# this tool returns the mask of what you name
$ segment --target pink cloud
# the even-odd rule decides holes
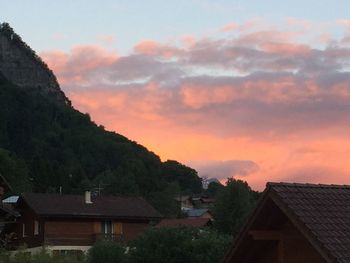
[[[60,51],[52,51],[42,52],[40,55],[47,64],[53,69],[62,85],[66,84],[83,83],[88,83],[87,74],[97,69],[109,66],[113,63],[118,59],[118,55],[114,52],[106,50],[101,47],[92,45],[83,45],[81,46],[76,46],[68,53]]]
[[[344,26],[344,28],[345,26],[347,30],[350,31],[350,20],[348,19],[340,19],[342,20],[338,20],[338,23]]]
[[[304,44],[284,43],[266,43],[262,45],[262,49],[267,52],[274,53],[278,54],[282,56],[287,55],[296,55],[307,56],[311,53],[311,48],[308,46]]]
[[[174,46],[165,44],[163,45],[155,41],[151,40],[143,40],[136,44],[134,48],[135,53],[140,54],[142,54],[152,56],[158,56],[166,58],[170,58],[178,56],[182,51],[178,48]]]
[[[346,44],[331,39],[332,44],[322,47],[298,41],[299,32],[268,30],[254,30],[220,38],[209,38],[195,39],[191,35],[180,38],[176,44],[145,40],[136,44],[132,54],[121,56],[112,51],[93,45],[75,47],[68,52],[56,51],[42,52],[42,57],[56,73],[62,86],[75,106],[83,112],[89,112],[94,120],[108,129],[117,131],[143,144],[161,155],[163,159],[171,158],[190,163],[194,160],[209,160],[213,164],[222,163],[220,177],[231,176],[241,177],[257,188],[262,188],[267,180],[295,180],[313,182],[344,182],[349,169],[346,158],[350,152],[349,135],[350,107],[350,73],[348,69],[350,61],[350,49]],[[327,175],[333,172],[338,174],[334,178]],[[258,169],[250,169],[255,164]]]
[[[226,24],[222,29],[222,31],[226,32],[231,31],[237,30],[239,27],[239,25],[235,23],[228,23],[230,24]]]

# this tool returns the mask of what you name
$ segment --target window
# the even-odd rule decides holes
[[[36,219],[34,222],[34,235],[39,235],[39,223]]]
[[[26,232],[25,223],[23,223],[22,226],[22,237],[26,237]]]
[[[103,221],[102,223],[101,230],[103,234],[113,234],[113,226],[112,221]]]

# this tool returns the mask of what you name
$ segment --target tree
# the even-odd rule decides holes
[[[167,160],[167,161],[163,163],[163,172],[167,181],[172,182],[176,181],[177,182],[178,182],[181,189],[184,192],[194,193],[197,194],[202,192],[202,181],[200,177],[198,177],[197,171],[191,168],[179,163],[179,162],[171,160]]]
[[[222,189],[217,197],[213,207],[214,221],[215,226],[220,232],[229,234],[236,235],[240,229],[247,216],[252,210],[256,203],[257,194],[253,191],[245,181],[229,178],[227,182],[226,181],[226,186]]]
[[[216,197],[220,192],[220,191],[224,189],[224,186],[220,183],[216,182],[213,182],[209,183],[207,190],[205,191],[205,195],[206,194],[210,197]]]

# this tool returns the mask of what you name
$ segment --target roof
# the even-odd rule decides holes
[[[187,215],[190,217],[199,217],[208,212],[209,212],[209,210],[205,208],[201,209],[191,209],[187,211]]]
[[[350,262],[350,186],[344,185],[299,184],[295,183],[268,183],[263,195],[256,209],[239,234],[231,248],[225,256],[224,261],[226,263],[244,241],[245,237],[248,233],[250,228],[254,223],[256,218],[264,211],[264,206],[270,199],[281,210],[327,262],[334,262],[341,263]]]
[[[42,193],[26,193],[21,196],[19,203],[23,200],[33,209],[35,213],[42,216],[69,217],[117,218],[134,219],[157,219],[162,217],[145,199],[138,197],[125,197],[103,196],[96,197],[91,204],[86,204],[84,196],[80,195],[40,194]]]
[[[332,258],[339,262],[350,262],[350,186],[340,185],[325,185],[303,184],[277,183],[269,183],[268,186],[276,195],[285,206],[285,207],[301,224],[309,233],[313,239],[317,242],[321,249],[325,249]]]
[[[185,226],[200,227],[204,227],[210,224],[210,219],[206,218],[183,218],[181,219],[164,219],[160,221],[161,222],[157,224],[156,227],[172,227]]]
[[[12,204],[18,203],[17,202],[19,198],[19,196],[10,196],[8,197],[1,202],[5,203]]]

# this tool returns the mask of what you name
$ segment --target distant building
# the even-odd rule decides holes
[[[223,263],[243,262],[248,263],[287,263],[291,262],[306,263],[350,263],[350,186],[302,184],[276,183],[269,183],[258,205],[253,214],[247,222],[224,258]]]

